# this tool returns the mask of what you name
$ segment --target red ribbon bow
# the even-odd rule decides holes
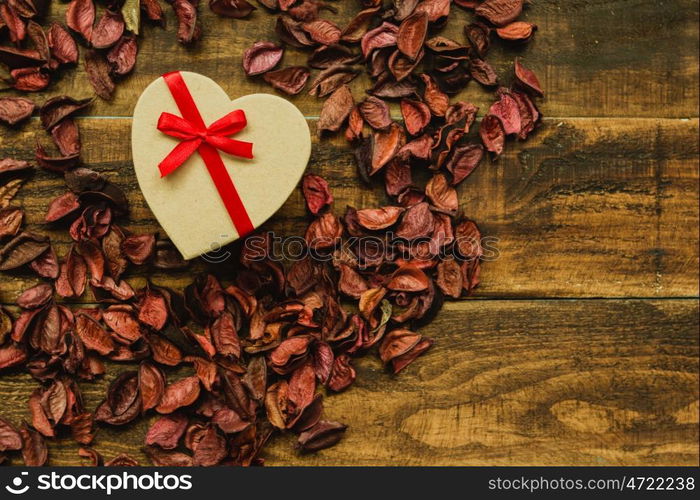
[[[204,162],[234,225],[240,238],[254,230],[252,223],[220,155],[217,149],[241,158],[252,158],[252,143],[228,138],[241,130],[248,124],[243,110],[234,110],[207,127],[179,71],[162,75],[183,117],[164,112],[160,115],[157,126],[158,130],[181,141],[158,166],[162,177],[169,175],[185,162],[197,150]]]

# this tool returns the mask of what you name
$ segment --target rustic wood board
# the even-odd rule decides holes
[[[459,188],[460,206],[468,216],[476,220],[498,253],[496,261],[485,263],[480,297],[675,297],[699,295],[696,269],[698,247],[687,242],[698,240],[698,143],[698,120],[644,119],[547,119],[541,131],[524,143],[510,142],[503,157],[494,163],[484,162]],[[126,189],[132,211],[126,226],[135,231],[153,231],[159,229],[140,192],[130,161],[130,119],[83,119],[79,121],[84,147],[83,161]],[[360,207],[377,206],[387,201],[380,178],[370,190],[358,183],[350,149],[342,138],[314,142],[310,169],[328,179],[336,200],[335,212],[342,215],[346,205]],[[16,200],[26,209],[28,227],[41,233],[50,229],[60,255],[67,253],[70,239],[63,226],[47,226],[43,221],[49,201],[67,189],[61,176],[38,170]],[[280,211],[263,227],[285,235],[301,234],[309,221],[300,190],[296,190]],[[0,140],[0,154],[32,160],[36,142],[51,141],[36,121]],[[155,282],[184,286],[195,272],[204,268],[202,263],[183,273],[148,273]],[[26,276],[8,274],[0,295],[1,301],[11,301],[27,285]],[[144,276],[134,284],[143,285]]]
[[[447,304],[439,317],[422,332],[439,340],[432,350],[398,377],[387,374],[373,355],[357,361],[358,381],[348,392],[325,398],[327,416],[350,424],[346,438],[334,448],[301,458],[293,449],[293,440],[277,437],[265,454],[270,465],[340,465],[510,465],[648,465],[697,464],[698,416],[698,300],[575,300],[505,301],[475,300]],[[139,450],[150,419],[131,425],[127,431],[101,428],[95,447],[108,458],[126,452],[145,460]],[[36,384],[27,374],[1,376],[0,391],[4,399],[3,413],[15,421],[27,416],[25,397]],[[67,439],[50,447],[52,464],[81,464],[75,445]],[[89,408],[99,403],[116,372],[112,369],[103,382],[80,384]]]
[[[537,0],[523,15],[541,29],[528,47],[496,47],[489,59],[508,84],[513,56],[519,55],[539,74],[548,94],[541,107],[548,118],[539,132],[524,144],[509,144],[507,154],[494,164],[485,163],[459,188],[461,206],[497,244],[499,259],[484,264],[483,283],[475,299],[447,303],[439,317],[421,332],[436,339],[436,347],[398,377],[388,375],[371,355],[357,361],[358,381],[351,391],[326,398],[327,416],[350,424],[346,438],[336,447],[303,458],[294,451],[289,437],[277,437],[264,455],[270,465],[698,465],[698,96],[698,4],[690,0],[592,0]],[[206,30],[204,39],[193,49],[176,45],[173,14],[166,5],[168,28],[147,27],[142,38],[137,72],[121,83],[111,104],[98,100],[80,121],[85,162],[127,190],[132,210],[126,226],[139,232],[158,229],[135,184],[128,145],[131,112],[138,94],[154,77],[173,69],[195,70],[216,79],[232,97],[271,89],[258,79],[246,79],[240,69],[240,54],[255,40],[273,39],[274,17],[259,9],[248,22],[218,19],[203,4],[200,9]],[[345,205],[373,206],[385,199],[381,186],[359,186],[350,155],[341,138],[315,143],[310,169],[327,177],[336,198],[335,211],[341,213]],[[69,248],[65,232],[42,224],[47,203],[65,189],[60,178],[38,170],[15,201],[26,209],[29,229],[50,233],[61,255]],[[26,399],[37,383],[22,373],[3,373],[0,379],[1,413],[15,422],[27,417]],[[127,452],[148,463],[139,451],[147,420],[123,429],[100,428],[96,448],[108,458]],[[35,119],[19,130],[0,129],[0,155],[32,160],[35,141],[49,142]],[[300,193],[296,191],[267,228],[286,234],[298,234],[307,222]],[[49,90],[36,96],[37,101],[62,93],[78,97],[92,95],[82,66],[66,73]],[[136,288],[148,279],[180,289],[198,273],[212,270],[199,263],[182,272],[165,274],[150,270],[128,277]],[[0,304],[12,304],[19,291],[37,281],[28,274],[14,273],[0,275]],[[52,465],[80,464],[76,446],[66,439],[50,446]],[[108,377],[94,384],[81,384],[89,408],[99,403],[109,382],[124,365],[111,365]],[[292,99],[314,125],[321,102],[303,94]],[[473,82],[459,97],[485,107],[492,98]],[[333,2],[340,12],[326,16],[342,23],[357,9],[356,2]],[[303,64],[305,56],[289,50],[282,64]],[[444,34],[462,41],[462,23],[455,23]],[[361,98],[367,82],[359,79],[351,84],[356,98]],[[65,4],[55,2],[51,16],[62,21]],[[459,11],[456,17],[468,22],[472,14]],[[76,302],[92,303],[88,294]]]
[[[699,97],[694,89],[698,79],[697,50],[698,24],[698,4],[693,0],[668,0],[661,2],[650,0],[535,0],[532,6],[525,8],[522,18],[538,25],[539,31],[527,46],[494,44],[488,58],[506,84],[511,81],[513,56],[521,56],[539,75],[548,96],[543,105],[544,115],[564,117],[592,116],[696,117]],[[112,103],[99,102],[93,112],[101,116],[130,116],[139,93],[155,78],[168,71],[184,69],[205,74],[220,83],[232,98],[254,92],[273,92],[260,78],[247,79],[241,71],[241,54],[256,40],[277,40],[274,32],[275,16],[260,8],[247,20],[240,21],[216,17],[203,2],[199,9],[204,29],[203,38],[193,47],[180,47],[175,40],[175,18],[171,8],[163,2],[167,23],[166,31],[156,26],[145,26],[139,40],[139,56],[135,73],[120,84]],[[39,99],[61,92],[77,97],[92,95],[82,63],[76,70],[65,71],[57,83],[40,95]],[[454,6],[449,26],[441,33],[460,42],[465,41],[462,27],[473,19],[473,14]],[[342,27],[360,9],[357,0],[344,0],[330,3],[339,13],[322,12],[323,17],[338,22]],[[490,106],[491,96],[473,81],[460,96],[480,106]],[[291,99],[308,116],[316,116],[320,108],[318,99],[304,94]],[[287,66],[305,63],[308,52],[288,49],[281,64]],[[67,3],[53,1],[50,17],[63,22]],[[351,85],[358,99],[368,87],[368,80],[359,77]]]

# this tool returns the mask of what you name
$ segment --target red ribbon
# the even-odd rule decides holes
[[[199,153],[205,164],[240,238],[253,231],[254,227],[217,149],[238,157],[252,158],[252,143],[231,139],[227,137],[242,130],[247,124],[245,113],[241,110],[234,110],[207,127],[204,122],[180,72],[172,72],[162,75],[183,117],[164,112],[160,115],[157,127],[160,131],[181,141],[158,166],[162,177],[169,175],[185,162],[195,151]]]

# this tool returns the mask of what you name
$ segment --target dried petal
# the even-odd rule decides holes
[[[274,71],[269,71],[263,75],[263,79],[275,88],[289,95],[295,95],[301,92],[305,86],[310,75],[310,71],[306,68],[302,66],[294,66]]]
[[[302,183],[302,189],[308,210],[314,215],[318,215],[321,210],[326,206],[329,206],[333,201],[333,197],[331,193],[327,182],[322,177],[312,174],[308,174],[304,176]]]
[[[505,133],[502,122],[497,116],[491,115],[486,115],[482,120],[480,125],[479,134],[486,149],[498,156],[503,152],[505,141]]]
[[[9,125],[14,125],[23,121],[31,116],[35,108],[35,104],[31,100],[18,97],[0,97],[0,122],[4,122]]]
[[[523,5],[523,0],[486,0],[474,9],[477,15],[485,18],[493,24],[497,26],[504,26],[516,20],[522,11]]]
[[[271,42],[257,42],[244,52],[243,59],[243,67],[245,72],[248,76],[252,76],[264,73],[274,68],[280,61],[284,52],[283,48]]]

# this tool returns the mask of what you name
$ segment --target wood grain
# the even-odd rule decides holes
[[[690,243],[698,239],[698,144],[698,120],[667,120],[577,119],[573,120],[547,120],[542,130],[525,143],[509,142],[506,154],[494,164],[486,161],[458,188],[462,210],[478,222],[495,251],[495,261],[485,263],[480,297],[589,297],[604,296],[665,297],[698,295],[698,279],[694,271],[698,256],[698,247]],[[80,124],[84,144],[84,163],[103,173],[126,191],[132,210],[125,227],[140,232],[159,230],[138,188],[130,161],[130,119],[81,119]],[[314,143],[310,169],[328,179],[335,197],[335,212],[341,216],[346,205],[365,207],[387,203],[380,178],[370,190],[358,184],[350,150],[341,138]],[[47,231],[43,218],[49,202],[65,190],[61,176],[39,170],[16,199],[26,212],[29,230]],[[300,189],[296,191],[265,228],[282,235],[302,235],[308,221]],[[36,122],[0,140],[0,155],[31,159],[36,140],[46,143],[49,139]],[[156,281],[184,287],[191,279],[191,273],[203,270],[201,262],[185,273],[147,273]],[[9,274],[0,301],[10,302],[29,283],[23,274]],[[66,254],[69,236],[61,224],[50,231],[60,255]],[[143,274],[132,283],[143,286]]]
[[[506,84],[511,81],[513,57],[520,56],[539,74],[548,96],[543,107],[546,116],[571,117],[583,116],[602,117],[612,116],[679,117],[698,116],[698,94],[688,90],[695,87],[698,77],[696,49],[698,34],[698,4],[692,0],[669,0],[662,2],[651,0],[538,0],[525,10],[522,18],[538,24],[539,30],[532,42],[524,46],[495,43],[488,59]],[[241,69],[241,54],[256,40],[277,40],[274,30],[275,16],[260,8],[246,20],[234,20],[216,17],[203,2],[199,9],[204,31],[203,39],[193,47],[179,46],[175,38],[176,22],[171,8],[165,5],[167,29],[146,25],[141,36],[138,62],[134,74],[119,84],[112,103],[98,102],[92,113],[102,116],[130,116],[136,99],[148,83],[165,72],[182,69],[203,73],[220,83],[232,98],[255,92],[274,92],[261,78],[247,79]],[[92,94],[81,62],[77,70],[69,69],[46,91],[36,96],[38,100],[61,93],[78,97]],[[472,13],[455,7],[449,24],[441,34],[464,43],[463,26],[474,18]],[[338,13],[323,12],[323,16],[343,26],[360,8],[357,1],[332,2]],[[490,94],[473,81],[459,97],[486,108],[493,101]],[[305,94],[291,99],[308,116],[317,116],[322,102]],[[286,51],[282,65],[305,64],[307,53],[291,49]],[[368,85],[366,78],[357,78],[352,85],[355,98],[360,99]],[[52,2],[51,17],[63,22],[66,3]]]
[[[350,424],[345,438],[338,446],[303,458],[294,451],[292,437],[276,437],[265,453],[268,465],[622,465],[698,465],[698,300],[560,300],[546,301],[493,300],[449,303],[435,321],[421,331],[437,340],[433,349],[399,376],[388,375],[372,354],[357,361],[358,380],[349,392],[326,397],[326,417]],[[127,452],[147,463],[139,450],[151,417],[125,429],[100,428],[95,448],[108,458]],[[26,398],[36,384],[28,375],[4,375],[0,380],[4,415],[17,422],[26,417]],[[80,464],[76,446],[66,439],[49,448],[53,464]],[[88,407],[94,408],[103,397],[106,385],[123,366],[112,366],[106,379],[95,384],[81,383]]]
[[[340,445],[303,458],[293,450],[293,436],[277,436],[264,454],[269,465],[698,465],[699,408],[698,289],[698,3],[691,0],[534,0],[522,16],[540,27],[532,42],[524,47],[495,44],[489,58],[506,85],[510,82],[513,57],[519,56],[538,73],[548,94],[541,107],[548,120],[527,143],[510,144],[499,162],[485,163],[459,187],[460,206],[479,223],[485,236],[496,239],[500,258],[484,264],[483,283],[475,299],[452,302],[422,332],[438,341],[431,351],[397,377],[387,374],[373,355],[357,360],[358,380],[350,391],[326,398],[326,416],[351,425]],[[217,18],[203,2],[199,9],[205,29],[204,38],[192,49],[176,45],[174,15],[166,4],[167,29],[145,26],[136,71],[121,83],[112,102],[97,101],[79,122],[84,144],[83,161],[126,190],[132,213],[120,223],[137,232],[159,230],[135,182],[130,162],[130,116],[137,96],[150,81],[167,71],[185,69],[200,72],[217,80],[232,98],[254,92],[274,92],[262,80],[245,78],[240,67],[241,53],[256,40],[274,40],[274,16],[260,8],[246,21]],[[341,214],[345,206],[368,207],[387,202],[379,178],[372,187],[359,186],[348,147],[340,138],[315,143],[310,170],[327,177],[336,198],[335,212]],[[65,228],[42,224],[48,202],[66,189],[60,177],[37,169],[14,201],[25,209],[28,229],[50,234],[60,255],[69,248]],[[108,459],[125,452],[148,464],[139,447],[152,416],[122,429],[101,427],[95,447]],[[23,373],[0,373],[0,413],[16,423],[27,417],[27,398],[38,383]],[[32,160],[36,141],[51,142],[35,118],[19,130],[0,127],[0,156]],[[161,273],[152,269],[130,273],[128,280],[137,288],[148,279],[180,289],[201,272],[223,273],[200,262],[181,272]],[[92,95],[82,64],[63,72],[47,91],[33,95],[37,102],[61,93],[79,97]],[[283,234],[299,234],[308,222],[299,191],[265,227]],[[13,303],[19,291],[37,282],[31,275],[19,272],[0,274],[0,304]],[[94,409],[117,374],[129,366],[111,364],[104,380],[82,386],[88,407]],[[70,438],[50,444],[52,465],[81,464]],[[493,96],[473,82],[457,97],[487,108]],[[343,25],[359,8],[356,1],[331,2],[338,12],[323,15]],[[291,99],[313,123],[323,102],[304,94]],[[463,42],[462,26],[473,14],[457,9],[444,35]],[[282,65],[304,64],[307,53],[287,50]],[[355,99],[361,99],[369,83],[363,76],[352,83]],[[66,3],[54,2],[49,18],[62,21]],[[76,302],[91,303],[88,294]],[[427,174],[416,172],[420,183]]]

